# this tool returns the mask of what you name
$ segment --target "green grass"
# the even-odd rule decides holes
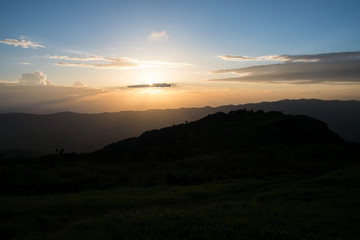
[[[174,239],[360,239],[360,231],[358,227],[360,222],[360,164],[354,164],[321,176],[313,177],[296,176],[270,177],[262,180],[249,178],[224,180],[203,184],[187,186],[123,187],[62,194],[18,196],[5,195],[0,197],[0,239]]]

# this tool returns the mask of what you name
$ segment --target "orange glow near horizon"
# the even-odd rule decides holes
[[[43,86],[43,87],[30,86],[6,87],[0,88],[0,108],[5,109],[11,107],[17,112],[38,113],[51,113],[67,111],[86,113],[130,111],[136,111],[152,109],[171,109],[212,106],[213,107],[224,105],[234,105],[286,99],[307,99],[314,98],[326,100],[347,100],[351,99],[356,100],[360,100],[359,91],[360,85],[338,85],[310,84],[306,85],[284,84],[253,84],[225,83],[210,82],[205,85],[200,82],[197,84],[171,84],[171,87],[138,87],[130,88],[124,87],[103,89],[99,88],[84,88]],[[21,92],[22,98],[18,97]]]
[[[347,99],[340,96],[345,95],[355,98],[358,90],[355,89],[345,88],[341,91],[328,85],[328,89],[321,89],[313,90],[312,88],[299,90],[297,86],[288,86],[278,87],[264,86],[259,89],[259,86],[244,86],[241,88],[209,88],[205,89],[201,87],[187,86],[177,86],[169,88],[145,88],[123,89],[110,91],[106,91],[100,94],[87,96],[64,103],[59,107],[78,112],[107,112],[130,111],[135,111],[153,109],[172,109],[181,108],[202,107],[209,106],[214,107],[224,105],[232,105],[261,102],[266,101],[275,101],[285,99],[320,98],[325,100],[338,99]]]

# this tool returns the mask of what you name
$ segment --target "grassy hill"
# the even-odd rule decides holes
[[[271,112],[239,110],[227,113],[217,113],[193,122],[189,122],[166,128],[148,131],[137,137],[124,140],[111,144],[96,152],[85,154],[54,154],[35,159],[17,158],[1,158],[0,165],[0,239],[7,239],[303,239],[359,239],[360,208],[358,204],[360,197],[360,149],[358,144],[345,142],[322,122],[309,117]]]

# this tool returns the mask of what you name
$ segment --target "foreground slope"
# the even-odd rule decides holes
[[[337,135],[328,129],[325,123],[309,117],[294,115],[287,115],[277,112],[271,112],[239,110],[228,113],[216,113],[194,122],[181,124],[166,128],[145,132],[140,137],[126,139],[106,146],[101,150],[90,154],[55,154],[32,160],[26,159],[3,159],[4,170],[1,177],[0,193],[9,194],[18,194],[22,193],[33,194],[74,192],[92,189],[102,189],[120,186],[190,185],[226,179],[249,177],[264,178],[262,177],[298,174],[309,176],[320,175],[338,168],[343,165],[355,162],[359,160],[358,145],[345,142]]]
[[[138,137],[117,142],[91,154],[55,154],[36,159],[4,158],[0,160],[0,239],[194,239],[360,239],[359,223],[360,209],[358,203],[360,199],[360,156],[359,145],[345,142],[329,129],[324,122],[304,116],[285,115],[278,112],[257,112],[241,110],[235,112],[213,114],[197,121],[146,132]]]
[[[146,132],[138,137],[117,142],[91,154],[63,154],[49,155],[38,159],[4,158],[0,160],[0,239],[6,239],[170,239],[356,239],[360,238],[359,224],[360,178],[360,156],[359,145],[344,142],[322,122],[309,117],[287,115],[277,112],[256,112],[241,110],[235,112],[214,114],[194,122]]]

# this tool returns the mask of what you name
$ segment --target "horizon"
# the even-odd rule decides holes
[[[266,1],[184,1],[180,2],[156,1],[115,1],[107,0],[100,3],[93,1],[60,2],[26,1],[4,3],[0,11],[0,112],[53,113],[65,111],[87,113],[134,111],[157,109],[199,108],[276,101],[287,99],[354,100],[360,100],[360,14],[360,3],[356,1],[316,1],[288,2],[280,1],[274,4]]]
[[[18,114],[41,115],[52,115],[56,114],[69,113],[89,115],[96,114],[94,115],[103,114],[110,114],[134,112],[142,112],[161,111],[184,110],[195,109],[193,110],[200,109],[204,109],[209,108],[214,109],[218,109],[229,107],[236,107],[246,105],[257,105],[266,104],[270,103],[270,104],[286,102],[304,102],[304,103],[309,101],[324,102],[360,102],[359,100],[353,100],[351,99],[347,100],[331,99],[323,100],[325,99],[307,98],[301,98],[297,99],[283,99],[272,101],[247,102],[239,104],[231,104],[211,106],[210,105],[202,106],[189,107],[167,108],[153,108],[137,110],[124,110],[114,111],[92,112],[86,112],[66,110],[62,111],[48,112],[30,112],[22,111],[4,112],[0,112],[1,115],[5,114]],[[251,109],[246,109],[249,110]]]

